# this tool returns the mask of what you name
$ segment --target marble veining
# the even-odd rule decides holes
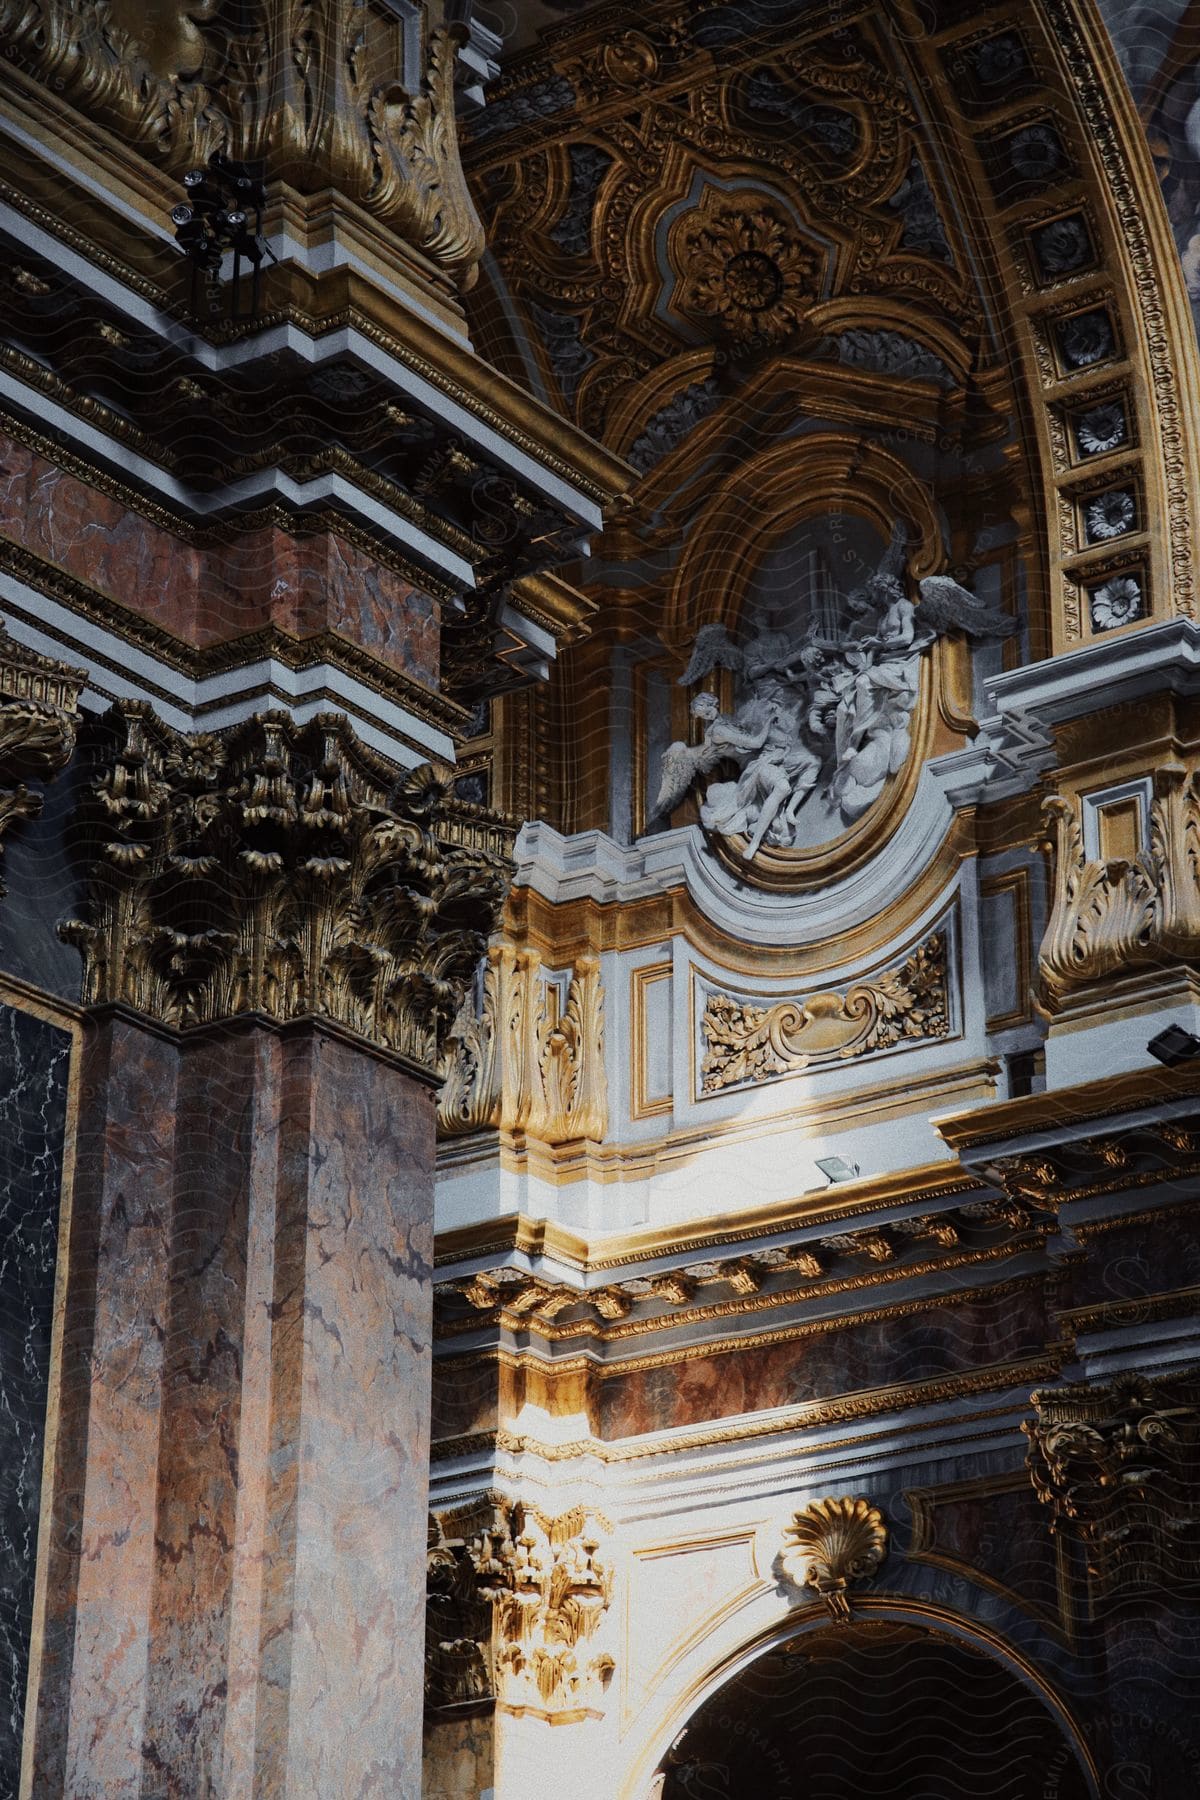
[[[0,1800],[15,1800],[18,1790],[33,1603],[45,1418],[48,1394],[57,1241],[71,1039],[66,1030],[0,1004]]]

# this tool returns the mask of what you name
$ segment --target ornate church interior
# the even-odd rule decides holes
[[[0,1800],[1187,1800],[1200,1781],[1200,0],[0,0]]]

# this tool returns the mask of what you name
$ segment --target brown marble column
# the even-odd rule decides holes
[[[113,1797],[417,1796],[420,1791],[434,1110],[430,1090],[386,1058],[311,1024],[281,1030],[245,1023],[174,1041],[120,1017],[107,1017],[90,1031],[70,1262],[55,1554],[37,1736],[37,1793]]]
[[[224,741],[178,739],[142,708],[128,708],[98,747],[97,868],[86,917],[67,929],[84,950],[87,1024],[65,1299],[62,1388],[34,1742],[35,1794],[84,1800],[414,1800],[421,1794],[436,1072],[442,1042],[507,885],[495,820],[441,799],[435,786],[392,791],[342,725],[271,720]]]

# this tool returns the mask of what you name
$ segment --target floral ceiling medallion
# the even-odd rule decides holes
[[[802,243],[788,214],[758,193],[733,197],[709,188],[700,204],[677,223],[673,236],[671,260],[679,273],[673,304],[694,319],[710,321],[722,335],[745,347],[777,344],[791,335],[813,298],[821,260],[819,254]]]

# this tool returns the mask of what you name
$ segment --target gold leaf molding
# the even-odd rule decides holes
[[[564,989],[546,977],[537,951],[501,941],[488,948],[477,995],[467,997],[450,1033],[439,1112],[439,1128],[445,1136],[491,1128],[554,1145],[578,1139],[602,1140],[607,1126],[607,1086],[604,1058],[604,997],[598,958],[589,954],[578,956]]]
[[[927,938],[901,965],[849,988],[844,994],[829,992],[766,1007],[722,993],[709,993],[700,1025],[706,1047],[701,1067],[702,1090],[706,1095],[792,1073],[814,1064],[861,1056],[892,1048],[902,1042],[944,1038],[950,1034],[949,955],[947,933],[942,929]]]

